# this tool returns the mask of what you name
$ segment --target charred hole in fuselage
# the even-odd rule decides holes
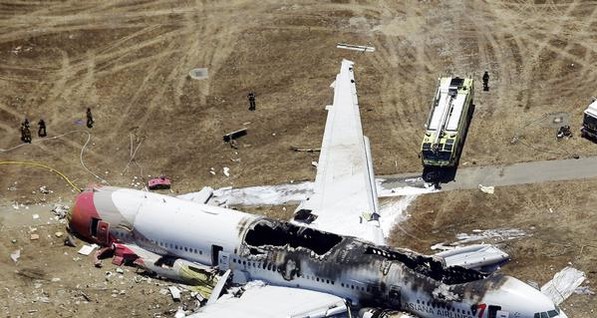
[[[271,223],[267,221],[262,221],[251,228],[247,233],[245,237],[245,243],[250,246],[287,246],[294,248],[302,247],[311,250],[317,254],[322,255],[328,252],[336,245],[341,242],[342,238],[335,234],[322,232],[309,228],[296,226],[288,223]]]
[[[416,272],[448,285],[460,284],[483,279],[488,276],[478,271],[458,266],[446,267],[439,261],[432,258],[419,255],[409,255],[405,253],[401,253],[396,251],[390,251],[370,246],[366,249],[365,254],[371,254],[378,255],[387,259],[399,261],[407,267]]]

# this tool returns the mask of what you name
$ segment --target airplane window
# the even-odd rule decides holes
[[[186,247],[184,247],[185,252],[188,252],[188,248]]]
[[[273,264],[272,271],[276,271],[277,269],[278,268],[274,265]]]
[[[270,263],[268,263],[267,268],[269,270],[271,270],[272,264]]]
[[[540,318],[540,313],[535,313],[534,316],[534,318]]]
[[[242,263],[244,264],[242,265],[246,265],[246,261],[244,259]]]
[[[203,254],[201,250],[200,249],[199,253],[201,256]]]
[[[341,287],[344,287],[344,285],[345,284],[341,283]]]
[[[540,317],[543,318],[548,318],[548,314],[546,312],[542,312]]]
[[[317,276],[316,281],[319,282],[319,278]]]
[[[550,310],[552,311],[548,311],[548,314],[550,318],[553,317],[557,316],[558,314],[558,312],[554,310]]]

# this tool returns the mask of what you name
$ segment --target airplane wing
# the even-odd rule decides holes
[[[305,225],[322,230],[339,234],[359,237],[380,245],[385,244],[384,237],[379,223],[378,204],[371,154],[368,138],[363,135],[361,123],[352,61],[343,60],[340,72],[332,86],[334,90],[334,96],[333,105],[326,107],[328,113],[317,170],[314,187],[314,194],[300,205],[295,213],[293,221]]]
[[[199,312],[186,316],[195,318],[224,317],[265,318],[270,317],[274,318],[283,317],[328,317],[342,313],[347,311],[346,303],[342,298],[328,294],[309,290],[294,288],[265,285],[262,281],[252,281],[243,287],[243,292],[240,297],[236,297],[230,294],[227,294],[221,297],[214,303],[201,308]]]

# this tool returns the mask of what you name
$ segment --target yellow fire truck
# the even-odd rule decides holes
[[[421,155],[423,166],[427,168],[438,167],[453,167],[457,165],[464,144],[464,140],[470,122],[473,109],[473,93],[474,83],[472,78],[447,77],[443,77],[438,80],[438,86],[426,124],[426,129],[421,148]]]

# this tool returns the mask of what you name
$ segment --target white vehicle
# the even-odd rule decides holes
[[[90,189],[80,194],[69,216],[70,229],[87,240],[115,248],[117,257],[134,259],[137,264],[164,272],[169,268],[186,268],[192,271],[213,267],[225,273],[215,287],[212,297],[193,317],[327,317],[353,309],[361,309],[361,317],[375,317],[386,310],[398,310],[402,317],[529,318],[566,317],[549,298],[530,286],[512,277],[485,273],[466,267],[468,259],[448,267],[446,258],[422,255],[409,250],[385,246],[379,224],[371,158],[367,140],[362,134],[352,62],[344,60],[334,85],[335,92],[333,104],[329,110],[316,180],[315,195],[298,209],[295,221],[286,222],[178,198],[134,190],[109,187]],[[239,298],[228,294],[217,299],[227,278],[237,285],[243,285],[244,292]],[[503,260],[504,255],[500,255],[492,261]],[[448,256],[458,256],[458,252],[449,252]],[[477,265],[486,266],[488,262],[480,261]],[[209,194],[203,193],[200,197],[209,198]]]

